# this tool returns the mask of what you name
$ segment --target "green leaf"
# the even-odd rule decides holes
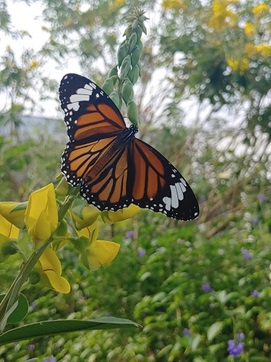
[[[136,323],[127,319],[124,319],[112,317],[106,317],[90,320],[66,320],[44,321],[39,322],[12,329],[0,335],[0,345],[21,340],[35,338],[43,336],[53,335],[66,333],[71,332],[87,330],[104,330],[117,328],[138,327],[140,326]]]
[[[22,294],[20,294],[18,300],[17,299],[18,304],[14,310],[8,318],[7,323],[10,324],[17,323],[19,322],[27,315],[29,306],[28,301],[24,295]],[[4,295],[0,295],[0,303],[4,297]]]
[[[212,341],[221,331],[223,329],[224,323],[220,321],[219,321],[212,324],[207,331],[207,337],[208,341]]]

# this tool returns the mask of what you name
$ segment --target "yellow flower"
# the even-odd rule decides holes
[[[268,12],[269,12],[269,8],[267,4],[263,3],[261,4],[260,4],[256,6],[252,9],[253,14],[256,16],[262,15],[263,13]]]
[[[269,57],[271,54],[271,45],[264,44],[260,44],[257,46],[255,46],[255,51],[260,54],[264,57]]]
[[[34,241],[44,241],[48,239],[56,229],[58,224],[58,214],[55,193],[53,184],[52,183],[34,192],[30,195],[26,211],[25,218],[25,223],[27,227],[29,236],[33,238]]]
[[[247,22],[244,27],[244,30],[245,34],[249,36],[250,35],[254,35],[256,31],[255,28],[254,24],[251,22]]]
[[[236,25],[238,18],[237,14],[236,14],[232,11],[227,9],[227,7],[230,3],[224,1],[218,0],[214,0],[212,3],[212,10],[213,14],[209,22],[209,26],[213,27],[214,28],[221,29],[228,25],[232,26]]]
[[[7,220],[14,225],[21,229],[24,227],[24,223],[25,211],[27,206],[27,202],[20,203],[14,202],[0,202],[0,215],[1,215]]]
[[[114,242],[107,241],[103,240],[95,240],[85,251],[81,256],[81,260],[84,265],[90,270],[96,270],[109,264],[114,260],[118,253],[120,248],[120,245]]]
[[[97,219],[101,212],[95,207],[91,205],[88,205],[84,200],[78,199],[76,200],[75,200],[70,211],[72,217],[74,221],[76,229],[80,230],[89,226],[93,224]]]
[[[78,236],[80,236],[80,238],[75,239],[71,239],[72,242],[75,248],[80,251],[81,254],[85,253],[85,251],[91,244],[93,242],[97,239],[98,235],[98,228],[97,223],[94,223],[94,224],[88,227],[77,231]]]
[[[87,227],[80,230],[77,230],[77,234],[82,237],[88,238],[90,241],[91,243],[94,240],[96,240],[98,236],[98,227],[96,222],[90,226]]]
[[[233,71],[238,71],[243,72],[249,69],[249,63],[247,59],[246,58],[236,59],[231,58],[227,58],[226,60],[228,65],[232,68]]]
[[[14,243],[15,242],[13,241],[18,239],[19,231],[21,230],[7,220],[1,215],[0,216],[0,262],[3,262],[8,256],[13,254],[17,252],[17,249]]]
[[[48,247],[43,253],[39,259],[38,263],[35,265],[35,269],[37,270],[41,277],[40,282],[43,286],[51,288],[58,292],[63,293],[70,293],[70,284],[66,279],[61,276],[62,270],[61,264],[56,254],[52,249]]]
[[[162,7],[167,10],[177,10],[186,7],[184,3],[180,0],[163,0],[161,4]]]
[[[133,204],[132,203],[129,207],[115,211],[103,211],[101,214],[101,216],[104,222],[108,224],[112,224],[116,222],[123,221],[127,219],[132,217],[138,213],[140,209],[139,207]]]
[[[0,217],[0,234],[8,238],[9,239],[18,239],[19,232],[20,230],[15,225],[10,222],[4,217],[1,214]]]

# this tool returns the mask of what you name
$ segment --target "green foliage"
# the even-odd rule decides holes
[[[23,291],[30,303],[30,312],[22,323],[36,323],[43,320],[67,318],[85,320],[110,315],[134,320],[143,326],[142,330],[75,332],[68,336],[35,338],[12,345],[0,347],[2,361],[24,360],[54,356],[58,361],[189,361],[198,362],[233,361],[227,350],[228,340],[237,339],[237,333],[244,333],[244,349],[237,361],[269,361],[271,320],[270,299],[270,233],[271,229],[269,140],[264,134],[270,135],[270,61],[268,40],[270,36],[270,11],[254,12],[258,5],[269,6],[267,2],[203,1],[181,1],[145,2],[144,9],[158,9],[163,16],[157,24],[151,19],[148,39],[143,39],[144,49],[140,40],[146,29],[133,20],[127,38],[116,53],[121,34],[119,28],[125,12],[129,12],[128,2],[92,1],[88,3],[46,0],[43,13],[50,39],[43,49],[43,56],[63,62],[68,57],[76,55],[87,75],[91,72],[98,79],[117,62],[122,68],[123,83],[119,83],[117,66],[112,68],[104,86],[108,94],[114,90],[116,104],[134,102],[138,105],[142,136],[172,161],[192,184],[201,202],[201,216],[197,222],[181,224],[147,211],[123,226],[113,226],[103,231],[103,237],[114,236],[113,240],[122,244],[120,254],[111,266],[90,274],[79,262],[77,253],[71,248],[66,248],[61,256],[63,269],[72,286],[71,294],[64,296],[45,290],[41,296],[40,287],[34,285]],[[21,61],[16,61],[13,50],[9,48],[1,59],[0,86],[2,91],[13,96],[9,106],[1,112],[0,165],[2,200],[25,198],[32,189],[54,178],[59,169],[59,158],[64,142],[61,131],[55,139],[50,132],[24,138],[21,112],[34,106],[27,90],[33,89],[41,78],[39,65],[43,62],[29,51]],[[8,263],[1,263],[0,277],[3,289],[7,289],[19,265],[18,255],[11,255]],[[164,90],[160,81],[156,90],[148,87],[154,69],[164,69],[171,84]],[[182,122],[183,117],[191,114],[189,106],[180,108],[179,101],[194,95],[199,103],[197,119],[191,116],[186,126]],[[10,18],[2,1],[0,11],[2,31],[7,31]],[[142,88],[134,95],[131,87],[141,75]],[[210,110],[206,118],[201,118],[206,100]],[[42,78],[48,89],[56,91],[56,85]],[[143,58],[143,65],[136,64],[141,50]],[[235,127],[239,114],[244,123]],[[159,113],[158,108],[162,103],[164,112]],[[162,99],[170,100],[166,105]],[[222,109],[224,114],[215,113]]]

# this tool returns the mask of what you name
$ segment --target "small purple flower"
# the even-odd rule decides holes
[[[253,290],[253,293],[252,291],[251,296],[255,297],[256,299],[259,295],[259,292],[257,290]]]
[[[126,233],[126,237],[129,238],[133,238],[134,236],[134,231],[129,231]]]
[[[244,333],[240,332],[241,333],[238,333],[236,337],[238,341],[239,340],[240,341],[244,339],[245,336]]]
[[[228,354],[234,357],[238,357],[243,351],[244,347],[243,342],[240,342],[238,343],[233,340],[229,340],[228,343],[227,351],[230,353]]]
[[[262,193],[260,193],[260,195],[259,193],[257,197],[259,202],[261,202],[265,200],[266,198],[266,196]]]
[[[183,331],[183,335],[186,336],[191,336],[191,333],[188,328],[184,328]]]
[[[212,292],[212,290],[211,286],[207,283],[206,283],[202,285],[201,290],[206,293],[208,293]]]
[[[251,225],[258,225],[260,222],[259,218],[257,217],[252,217],[250,220]]]
[[[139,247],[137,251],[138,253],[138,255],[139,257],[143,257],[147,254],[146,253],[145,249],[144,249],[140,247]]]
[[[247,250],[243,248],[242,247],[241,252],[245,260],[251,260],[253,257],[253,255]]]
[[[28,346],[28,350],[31,351],[35,350],[35,345],[33,344],[29,344]]]

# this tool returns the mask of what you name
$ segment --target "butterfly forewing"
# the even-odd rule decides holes
[[[77,141],[79,142],[86,139],[94,139],[107,138],[108,134],[120,134],[126,126],[122,116],[118,109],[113,102],[104,92],[104,91],[93,82],[86,78],[75,74],[66,74],[60,83],[59,94],[61,106],[65,114],[65,121],[67,128],[68,135],[71,141]]]

